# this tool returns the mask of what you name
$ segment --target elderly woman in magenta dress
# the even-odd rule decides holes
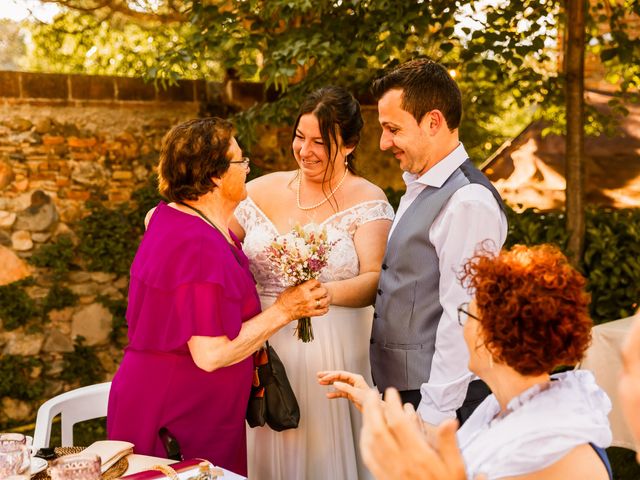
[[[166,453],[158,433],[163,426],[177,439],[185,458],[201,458],[240,474],[247,473],[246,456],[245,415],[252,379],[253,366],[251,355],[266,339],[291,321],[300,317],[326,313],[329,300],[326,289],[316,280],[283,291],[272,305],[262,311],[254,280],[238,240],[229,229],[229,220],[239,202],[246,197],[245,179],[250,167],[234,137],[230,123],[215,117],[186,122],[171,129],[163,140],[158,169],[160,193],[171,203],[160,202],[150,217],[147,229],[132,264],[127,313],[129,343],[120,367],[113,380],[108,407],[107,426],[108,438],[133,442],[137,453],[164,457]]]
[[[363,122],[358,103],[351,94],[338,87],[325,87],[310,94],[303,102],[292,132],[292,150],[297,166],[296,170],[271,173],[248,183],[249,196],[236,210],[237,225],[233,228],[241,238],[258,284],[262,306],[269,306],[284,287],[281,279],[272,272],[264,251],[276,235],[288,232],[295,225],[318,224],[326,228],[328,239],[335,242],[320,280],[329,292],[331,306],[326,319],[312,319],[315,340],[304,344],[294,334],[293,325],[283,329],[270,339],[284,365],[300,406],[301,416],[298,428],[277,433],[265,426],[249,431],[249,476],[253,480],[304,479],[365,479],[368,474],[359,457],[358,444],[361,415],[346,403],[329,402],[314,378],[318,370],[349,369],[370,377],[368,349],[376,288],[393,211],[382,190],[355,173],[354,160]]]

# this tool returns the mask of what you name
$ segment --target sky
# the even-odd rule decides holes
[[[43,4],[38,0],[0,0],[0,18],[8,18],[15,21],[19,21],[24,19],[30,15],[31,13],[38,19],[45,22],[50,22],[55,14],[58,13],[59,9],[56,4]]]

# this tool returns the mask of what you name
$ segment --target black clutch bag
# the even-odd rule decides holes
[[[264,426],[266,424],[275,431],[280,431],[297,427],[300,419],[300,410],[294,393],[288,380],[284,366],[273,348],[266,341],[266,345],[253,354],[254,368],[254,377],[246,415],[247,421],[250,427]]]

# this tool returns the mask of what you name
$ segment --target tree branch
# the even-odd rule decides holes
[[[168,13],[160,13],[140,11],[130,8],[127,3],[121,0],[96,0],[91,4],[87,5],[86,3],[75,0],[40,0],[44,3],[54,3],[69,9],[75,10],[87,13],[95,12],[99,10],[106,9],[113,13],[117,13],[135,20],[146,22],[154,22],[167,23],[182,22],[186,20],[186,16],[181,12],[173,0],[168,1]]]

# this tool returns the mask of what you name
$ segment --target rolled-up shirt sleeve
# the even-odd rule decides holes
[[[438,255],[440,272],[439,295],[443,311],[436,333],[435,350],[428,379],[421,387],[422,397],[418,412],[425,422],[437,425],[446,419],[455,417],[457,409],[461,407],[465,399],[468,386],[474,376],[468,369],[469,354],[463,336],[463,330],[457,320],[457,306],[472,299],[469,293],[460,283],[459,276],[463,266],[481,247],[496,251],[502,247],[507,233],[507,219],[489,189],[477,184],[471,184],[460,189],[452,196],[432,225],[429,235]]]

